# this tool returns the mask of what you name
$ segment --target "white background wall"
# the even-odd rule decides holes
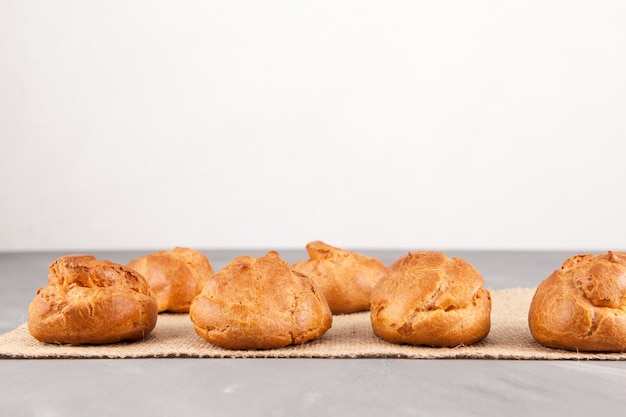
[[[315,238],[350,248],[463,249],[626,249],[626,2],[620,1],[283,1],[18,1],[0,0],[0,250],[166,248],[177,245],[205,248],[300,248]]]

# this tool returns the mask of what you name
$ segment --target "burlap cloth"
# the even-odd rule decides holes
[[[40,343],[31,337],[25,324],[10,332],[0,336],[0,358],[147,358],[193,357],[202,358],[404,358],[427,359],[531,359],[626,360],[626,353],[596,354],[575,352],[546,348],[535,342],[528,329],[527,318],[528,309],[534,290],[530,289],[506,289],[492,292],[493,301],[491,330],[487,338],[477,344],[452,348],[419,347],[393,344],[381,340],[373,335],[368,312],[345,315],[333,316],[333,327],[320,339],[306,344],[271,350],[227,350],[206,342],[196,334],[187,314],[160,314],[156,328],[141,342],[96,346],[55,345]]]

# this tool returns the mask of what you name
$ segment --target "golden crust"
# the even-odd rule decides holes
[[[159,312],[167,311],[184,313],[188,312],[193,298],[200,293],[205,283],[214,273],[211,263],[202,253],[193,249],[176,247],[171,251],[159,251],[133,260],[126,265],[139,272],[147,281],[157,301]]]
[[[331,246],[319,241],[311,242],[306,246],[310,259],[298,262],[293,265],[293,269],[312,278],[323,293],[333,314],[341,314],[369,310],[371,293],[373,287],[386,273],[387,268],[380,260],[356,253],[347,251]]]
[[[292,270],[288,263],[282,260],[277,252],[270,252],[263,257],[256,259],[246,256],[237,257],[219,272],[209,279],[201,294],[197,296],[191,304],[190,317],[198,334],[209,342],[230,349],[266,349],[277,348],[292,344],[301,344],[320,337],[332,326],[332,315],[322,294],[311,279]]]
[[[388,268],[388,274],[377,283],[372,292],[370,315],[374,333],[386,341],[403,344],[438,346],[449,346],[468,345],[479,341],[486,337],[490,329],[491,297],[489,292],[483,288],[484,282],[478,271],[470,264],[463,260],[456,258],[449,259],[441,252],[424,251],[407,253]]]
[[[601,255],[577,255],[566,260],[560,270],[556,270],[538,286],[530,306],[528,320],[531,333],[537,342],[549,347],[581,351],[626,352],[626,253],[612,252]]]
[[[31,335],[39,341],[51,343],[87,344],[101,344],[142,339],[155,327],[157,318],[157,304],[147,284],[141,275],[121,265],[105,260],[99,260],[89,255],[70,255],[55,260],[49,267],[50,272],[47,286],[39,289],[28,310],[28,328]]]

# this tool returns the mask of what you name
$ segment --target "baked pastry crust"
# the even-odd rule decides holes
[[[374,286],[387,272],[387,268],[380,260],[357,253],[343,250],[324,243],[320,241],[315,241],[307,244],[306,248],[310,258],[293,264],[293,269],[312,278],[323,293],[333,314],[343,314],[369,310],[370,306],[371,291]]]
[[[614,252],[610,252],[600,255],[589,254],[573,256],[565,261],[560,270],[556,270],[538,286],[530,306],[528,320],[531,333],[537,342],[548,347],[579,351],[620,352],[626,351],[626,253]]]
[[[483,288],[484,282],[482,277],[472,265],[462,259],[446,257],[443,253],[431,251],[409,252],[389,267],[388,274],[377,283],[372,292],[370,315],[374,333],[383,339],[392,343],[449,347],[472,344],[486,337],[490,329],[491,297],[489,291]]]
[[[292,270],[289,264],[280,258],[277,252],[273,251],[257,259],[246,256],[237,257],[219,272],[209,279],[200,295],[195,298],[190,309],[190,317],[198,334],[207,341],[222,347],[232,349],[266,349],[277,348],[293,344],[301,344],[320,337],[332,326],[332,315],[322,294],[316,287],[313,280]]]
[[[147,281],[157,301],[159,312],[167,311],[179,313],[188,313],[193,298],[199,294],[206,282],[214,273],[211,263],[201,252],[188,248],[177,247],[170,251],[158,251],[130,261],[127,266],[140,273]]]
[[[143,277],[136,272],[122,265],[106,260],[99,260],[89,255],[71,255],[59,258],[50,265],[49,270],[48,286],[39,289],[28,309],[28,329],[32,336],[41,342],[76,344],[101,344],[143,339],[155,326],[157,319],[157,303]]]

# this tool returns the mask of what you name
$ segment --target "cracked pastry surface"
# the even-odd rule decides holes
[[[101,344],[143,339],[155,326],[157,318],[157,303],[143,277],[136,272],[122,265],[106,260],[99,260],[89,255],[71,255],[59,258],[50,265],[49,270],[48,286],[40,288],[28,308],[28,330],[33,337],[42,342],[76,344]]]
[[[333,314],[343,314],[369,310],[371,293],[372,289],[379,279],[386,274],[387,268],[380,260],[357,253],[343,250],[324,243],[320,241],[315,241],[307,244],[306,248],[310,258],[293,264],[293,269],[312,278],[323,293]]]
[[[422,251],[407,253],[389,267],[387,275],[378,282],[372,292],[370,316],[374,333],[381,338],[392,343],[435,346],[436,347],[466,345],[480,341],[490,332],[491,295],[484,287],[484,281],[479,272],[469,263],[459,258],[449,258],[443,253],[431,251]]]
[[[127,266],[140,273],[147,281],[157,301],[159,312],[167,311],[179,313],[188,312],[193,298],[200,293],[205,283],[214,273],[211,263],[201,252],[188,248],[177,247],[170,251],[158,251],[130,261]]]
[[[312,280],[292,270],[289,264],[280,258],[278,252],[272,251],[259,258],[241,256],[234,259],[223,269],[208,280],[201,294],[196,297],[191,305],[190,316],[197,334],[207,341],[219,346],[231,349],[267,349],[283,347],[292,344],[301,344],[320,337],[332,326],[332,316],[325,299]]]
[[[626,351],[626,253],[614,252],[610,252],[600,255],[589,254],[573,256],[565,261],[560,270],[556,270],[538,286],[530,306],[528,320],[531,333],[537,342],[548,347],[584,351],[621,352]]]

